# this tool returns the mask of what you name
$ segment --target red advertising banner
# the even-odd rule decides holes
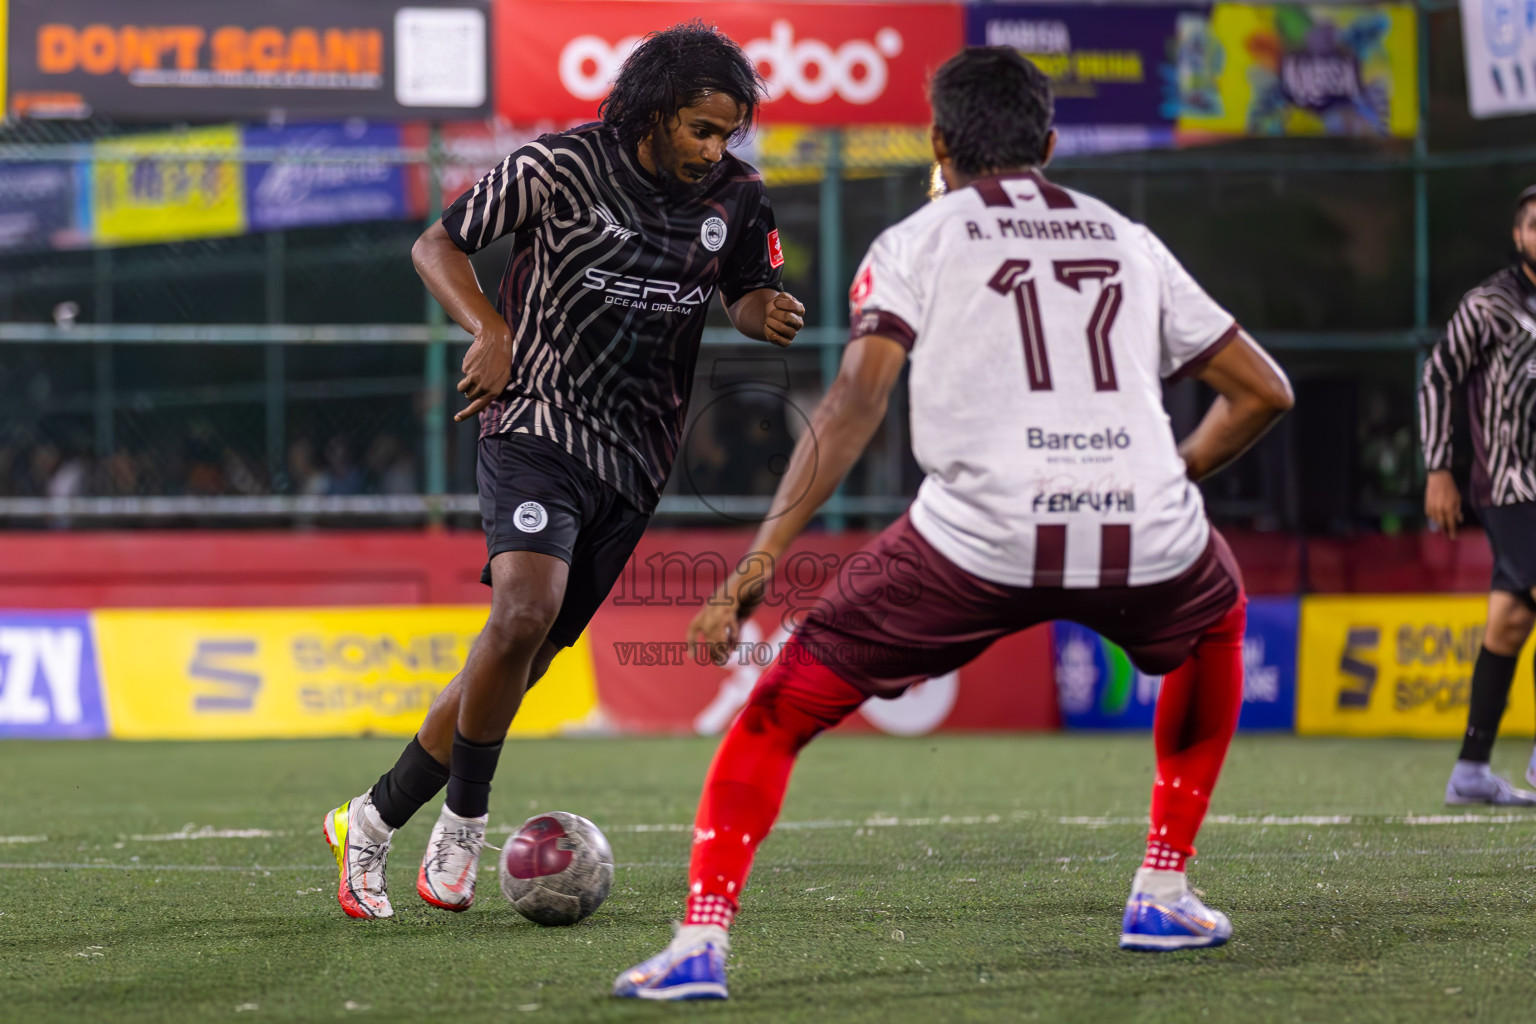
[[[686,643],[687,625],[718,581],[721,570],[745,554],[747,535],[733,531],[655,531],[645,536],[622,577],[586,632],[605,726],[620,733],[716,734],[726,729],[789,637],[786,627],[804,613],[839,564],[869,539],[869,534],[811,535],[801,539],[785,558],[773,590],[744,629],[740,644],[724,668],[699,663]],[[842,728],[918,736],[941,730],[1047,730],[1059,726],[1048,626],[1008,637],[956,672],[917,685],[897,700],[870,699]]]
[[[496,0],[493,30],[496,39],[495,98],[497,114],[514,123],[592,119],[625,57],[645,34],[696,18],[718,26],[754,58],[770,90],[761,118],[766,122],[830,125],[865,123],[924,124],[930,119],[924,89],[930,73],[962,47],[963,29],[962,5],[910,3],[768,3],[755,0],[710,5],[673,0]]]

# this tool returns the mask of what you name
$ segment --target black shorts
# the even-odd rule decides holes
[[[556,556],[571,567],[562,606],[547,638],[561,648],[573,645],[615,584],[645,529],[650,518],[601,481],[589,468],[552,441],[524,433],[483,437],[478,446],[477,477],[480,510],[489,556],[480,581],[491,585],[490,559],[507,551],[530,551]]]
[[[1478,516],[1483,524],[1491,546],[1494,564],[1490,590],[1515,594],[1530,608],[1536,611],[1536,599],[1532,595],[1532,588],[1536,586],[1536,501],[1478,508]]]

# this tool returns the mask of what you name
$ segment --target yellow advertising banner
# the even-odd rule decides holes
[[[239,127],[230,125],[175,132],[142,134],[96,142],[91,192],[93,203],[93,241],[99,245],[121,245],[241,234],[245,229],[244,175],[241,163],[208,158],[207,153],[240,149]]]
[[[880,177],[892,167],[928,166],[934,162],[929,129],[921,126],[891,125],[867,125],[846,127],[842,132],[840,158],[846,178]],[[771,186],[821,182],[830,159],[828,133],[815,127],[800,125],[764,125],[755,132],[753,160],[761,166],[765,182]]]
[[[1414,7],[1408,4],[1341,5],[1216,3],[1209,17],[1180,19],[1178,81],[1181,111],[1177,127],[1182,138],[1192,142],[1202,135],[1414,137],[1418,119],[1417,22]]]
[[[93,613],[111,736],[132,739],[203,739],[413,734],[434,698],[454,678],[487,615],[482,606],[216,610],[112,610]],[[590,653],[585,639],[559,655],[546,675],[528,694],[511,732],[515,736],[545,736],[595,725],[598,700]]]
[[[1388,597],[1319,596],[1302,598],[1298,676],[1297,733],[1317,735],[1390,736],[1456,739],[1465,731],[1473,666],[1483,641],[1487,597],[1468,595]],[[1504,721],[1505,733],[1531,736],[1536,717],[1531,661],[1522,655]]]

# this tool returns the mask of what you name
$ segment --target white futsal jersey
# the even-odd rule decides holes
[[[1189,479],[1162,403],[1162,381],[1193,373],[1238,333],[1233,317],[1207,295],[1153,233],[1093,197],[1061,188],[1034,172],[988,178],[938,199],[880,235],[865,256],[851,291],[851,338],[880,333],[909,346],[911,425],[915,457],[927,475],[909,512],[914,526],[939,552],[976,577],[1008,585],[1084,588],[1150,584],[1170,579],[1193,564],[1209,540],[1201,492]]]

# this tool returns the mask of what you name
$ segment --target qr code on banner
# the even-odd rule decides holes
[[[481,106],[486,100],[486,20],[483,10],[468,8],[406,8],[397,11],[395,18],[395,92],[397,102],[403,106],[469,108]]]

